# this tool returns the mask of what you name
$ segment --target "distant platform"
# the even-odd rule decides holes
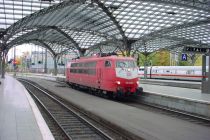
[[[190,100],[196,101],[197,102],[210,103],[210,94],[202,93],[201,94],[201,89],[193,89],[185,88],[175,87],[160,85],[141,84],[141,87],[143,87],[144,91],[145,92],[157,94],[179,98]]]
[[[157,85],[167,86],[180,87],[186,88],[197,89],[201,89],[201,82],[192,81],[188,81],[172,80],[167,80],[151,79],[140,79],[140,83],[144,84]]]
[[[52,140],[54,139],[49,129],[41,115],[38,109],[33,100],[25,88],[15,79],[11,76],[6,75],[4,79],[0,79],[1,83],[0,88],[0,140]]]
[[[185,88],[166,86],[158,85],[144,84],[139,85],[144,88],[144,92],[140,97],[141,101],[155,105],[160,105],[168,108],[175,109],[193,114],[194,114],[205,117],[210,119],[210,107],[209,109],[210,103],[210,94],[205,93],[201,93],[201,89],[195,89]]]

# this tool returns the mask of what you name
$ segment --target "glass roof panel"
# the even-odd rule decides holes
[[[57,27],[61,29],[71,37],[82,47],[88,48],[109,38],[123,40],[124,38],[141,42],[144,38],[150,50],[164,47],[174,45],[170,40],[173,38],[176,41],[190,40],[203,43],[209,44],[210,33],[209,28],[210,9],[209,0],[205,1],[204,3],[197,0],[191,1],[175,0],[177,1],[163,0],[148,0],[150,1],[141,0],[137,1],[133,0],[102,0],[96,1],[88,0],[84,1],[80,0],[72,0],[73,4],[68,1],[60,0],[47,1],[39,0],[0,0],[0,35],[2,35],[4,31],[10,27],[10,33],[15,35],[8,36],[9,42],[18,37],[35,30],[38,28],[48,28],[46,32],[41,32],[30,36],[33,38],[39,35],[48,41],[57,41],[64,45],[64,44],[69,42],[62,34],[52,30],[53,27]],[[56,5],[62,2],[69,4],[60,6]],[[35,12],[37,13],[31,16],[25,17]],[[14,27],[12,26],[15,22],[17,22]],[[54,9],[49,7],[54,5]],[[19,20],[26,17],[23,21]],[[47,33],[46,37],[43,33]],[[94,31],[98,34],[93,34]],[[38,10],[42,10],[39,13]],[[34,30],[30,30],[31,27]],[[167,35],[170,38],[166,38]]]

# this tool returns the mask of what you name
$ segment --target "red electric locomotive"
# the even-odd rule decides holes
[[[138,68],[135,63],[135,59],[128,57],[108,56],[104,57],[96,56],[86,58],[82,58],[70,61],[67,65],[66,72],[66,80],[72,87],[76,87],[89,88],[87,89],[92,90],[95,92],[103,94],[107,94],[110,97],[121,97],[140,94],[143,90],[139,85],[138,74]]]

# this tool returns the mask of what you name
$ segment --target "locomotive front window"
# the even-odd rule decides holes
[[[116,68],[135,68],[136,66],[136,65],[134,61],[126,60],[120,60],[116,62]]]

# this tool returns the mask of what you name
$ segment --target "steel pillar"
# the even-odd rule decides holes
[[[203,54],[202,61],[202,76],[203,76],[202,80],[202,84],[201,89],[202,93],[206,93],[210,94],[210,85],[209,87],[210,83],[210,78],[209,80],[210,76],[210,51],[208,54],[204,55]]]
[[[47,48],[45,48],[45,59],[44,72],[47,73]]]
[[[3,58],[2,61],[2,74],[1,78],[3,78],[4,80],[5,76],[5,58],[6,56],[4,52],[3,51],[2,58]]]
[[[0,73],[2,73],[2,59],[3,55],[2,54],[4,53],[0,52]]]
[[[54,75],[56,76],[58,71],[57,70],[57,63],[56,58],[58,57],[55,56],[53,57],[54,61]]]

